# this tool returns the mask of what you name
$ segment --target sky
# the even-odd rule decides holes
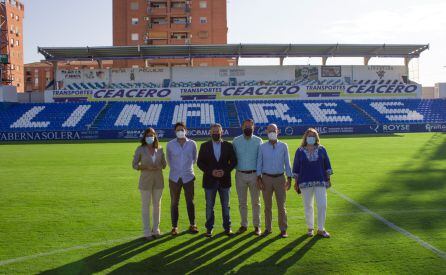
[[[411,78],[427,87],[439,82],[446,82],[446,15],[446,0],[274,0],[228,0],[228,43],[339,43],[406,44],[430,44],[430,49],[422,54],[420,59],[413,60],[410,65]],[[37,47],[76,46],[112,46],[112,0],[23,0],[25,7],[24,32],[25,63],[40,61],[44,57],[37,52]],[[279,65],[278,59],[242,59],[239,65]],[[285,65],[304,64],[321,64],[321,58],[289,58],[285,60]],[[332,58],[326,63],[343,65],[362,64],[362,58]],[[403,65],[403,59],[382,59],[372,58],[370,65],[386,64],[393,65]]]

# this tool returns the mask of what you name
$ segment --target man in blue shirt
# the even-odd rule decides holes
[[[260,222],[260,192],[257,185],[257,178],[256,174],[258,153],[260,145],[263,143],[261,138],[253,135],[254,129],[254,122],[251,118],[244,121],[242,126],[243,134],[234,138],[233,143],[234,148],[237,158],[237,171],[235,176],[236,182],[236,186],[239,202],[239,208],[241,219],[241,226],[238,233],[242,233],[247,231],[248,223],[248,215],[247,194],[248,188],[251,196],[254,231],[256,235],[261,235]]]
[[[269,142],[263,143],[260,147],[257,160],[257,174],[258,178],[257,182],[263,193],[265,208],[265,236],[272,232],[272,199],[273,193],[275,193],[278,209],[279,227],[281,231],[280,236],[284,238],[288,237],[287,231],[286,198],[286,191],[290,189],[292,174],[289,156],[288,145],[278,140],[278,127],[274,124],[270,124],[267,128],[268,138]],[[285,173],[287,177],[286,179],[284,173]]]
[[[199,232],[195,222],[194,189],[194,183],[195,177],[193,167],[197,160],[197,147],[195,141],[191,140],[186,137],[187,130],[184,123],[180,122],[176,124],[174,129],[177,137],[169,142],[167,144],[167,160],[170,167],[169,181],[169,185],[171,200],[171,212],[172,228],[171,235],[178,235],[178,225],[179,213],[178,208],[181,192],[184,188],[189,222],[190,222],[189,231],[194,234]]]

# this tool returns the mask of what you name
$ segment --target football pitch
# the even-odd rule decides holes
[[[287,195],[288,228],[289,238],[281,240],[277,223],[277,206],[273,203],[273,234],[266,237],[258,237],[251,233],[252,228],[246,233],[229,237],[223,234],[220,203],[218,198],[215,211],[216,215],[215,236],[210,239],[204,238],[205,204],[200,172],[197,167],[195,197],[197,221],[201,233],[194,235],[184,232],[175,237],[170,237],[170,199],[167,181],[168,169],[165,170],[165,187],[162,200],[161,230],[164,234],[161,238],[148,242],[141,240],[140,196],[137,187],[139,173],[131,169],[131,160],[138,143],[88,143],[0,145],[0,273],[13,274],[21,273],[68,274],[109,273],[186,274],[207,273],[278,274],[303,272],[308,273],[350,273],[423,274],[444,273],[446,269],[446,134],[434,133],[370,136],[321,137],[331,159],[334,172],[332,179],[333,186],[328,193],[327,227],[332,239],[307,238],[302,199],[292,188]],[[240,225],[237,196],[233,181],[231,192],[231,209],[232,227],[235,232]],[[180,231],[186,230],[188,225],[184,194],[180,206]],[[289,144],[291,161],[301,139],[282,140]],[[263,221],[263,202],[262,198],[262,225]]]

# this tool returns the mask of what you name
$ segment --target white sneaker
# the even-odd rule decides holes
[[[324,230],[320,231],[322,230],[318,230],[317,234],[322,237],[325,238],[330,238],[330,234],[326,231]]]
[[[313,237],[314,235],[314,230],[312,229],[308,229],[307,234],[308,237]]]

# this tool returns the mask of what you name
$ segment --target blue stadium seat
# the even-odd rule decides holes
[[[373,122],[363,114],[355,109],[349,104],[342,100],[299,101],[293,100],[282,101],[274,100],[269,100],[265,101],[240,101],[236,102],[240,122],[248,118],[254,118],[256,125],[265,126],[271,123],[275,123],[280,126],[315,125],[323,125],[327,126],[340,125],[355,125],[370,124]]]
[[[92,127],[99,130],[140,130],[149,127],[160,129],[171,129],[174,124],[179,121],[186,122],[188,127],[195,128],[208,129],[212,123],[220,123],[224,128],[233,127],[239,127],[244,119],[253,118],[257,126],[265,126],[271,123],[275,123],[280,126],[348,126],[359,125],[397,123],[446,123],[446,99],[431,100],[411,99],[375,99],[373,100],[355,100],[350,103],[343,100],[271,100],[231,101],[183,101],[123,102],[83,102],[28,104],[0,104],[0,131],[55,131],[66,130],[79,131],[88,130]]]
[[[31,104],[15,104],[8,108],[0,111],[0,131],[41,131],[72,130],[74,131],[87,130],[89,125],[92,123],[101,110],[106,104],[102,102],[88,102],[84,103],[53,103]]]
[[[383,100],[358,100],[352,101],[365,111],[376,119],[381,123],[442,123],[446,121],[446,100],[442,99],[433,100],[407,99],[396,99],[392,100],[387,99]]]
[[[176,101],[170,102],[116,102],[112,103],[103,120],[99,125],[99,130],[144,129],[148,127],[152,127],[162,129],[171,129],[176,122],[185,122],[189,128],[209,128],[211,124],[220,123],[224,127],[229,127],[229,117],[225,109],[225,102],[221,101],[202,101],[196,102]]]

